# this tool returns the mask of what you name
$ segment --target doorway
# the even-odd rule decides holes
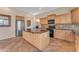
[[[25,21],[23,20],[16,20],[16,37],[21,36],[22,36],[22,34],[25,29]]]

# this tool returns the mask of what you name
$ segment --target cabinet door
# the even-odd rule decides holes
[[[70,31],[66,31],[65,35],[65,39],[68,41],[73,42],[75,42],[75,39],[74,32]]]
[[[60,16],[56,16],[55,21],[56,24],[61,24],[61,20],[62,21]]]
[[[40,24],[44,24],[44,20],[42,18],[40,21]]]
[[[64,24],[68,24],[72,23],[71,17],[71,13],[65,13],[67,14],[62,14],[61,17],[63,25]]]
[[[75,47],[77,52],[79,52],[79,36],[75,34]]]
[[[64,15],[60,15],[56,17],[56,23],[59,24],[63,24],[67,23],[66,16]]]
[[[57,15],[56,18],[56,24],[68,24],[72,23],[71,17],[71,13],[67,13],[65,14]]]
[[[52,15],[48,15],[47,18],[48,20],[55,19],[56,15],[54,14],[50,14]]]
[[[72,19],[73,23],[79,23],[79,8],[77,9],[72,10],[71,14],[72,12]]]
[[[48,21],[46,16],[45,18],[41,18],[40,21],[41,24],[48,24]]]
[[[75,34],[71,31],[65,30],[55,30],[54,35],[55,38],[68,41],[73,42],[75,42],[74,35]]]
[[[54,35],[54,37],[60,39],[65,40],[65,31],[63,30],[55,30]]]
[[[61,20],[61,24],[63,24],[67,23],[65,15],[62,15],[60,16]]]
[[[68,13],[64,15],[65,19],[65,22],[69,24],[71,24],[72,23],[71,14],[72,13]]]

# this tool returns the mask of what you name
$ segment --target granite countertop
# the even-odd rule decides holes
[[[49,31],[47,30],[38,30],[40,31],[36,30],[34,31],[27,31],[25,32],[35,33],[39,33],[39,34]]]
[[[59,28],[54,29],[57,30],[64,30],[73,31],[73,29],[69,29]]]

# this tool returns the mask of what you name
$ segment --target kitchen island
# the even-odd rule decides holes
[[[43,50],[47,47],[50,41],[49,32],[47,31],[40,31],[30,32],[24,31],[23,34],[23,38],[31,44],[37,48],[42,51]]]

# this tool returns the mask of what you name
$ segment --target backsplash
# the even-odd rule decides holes
[[[56,29],[60,29],[71,30],[79,30],[79,24],[59,24],[61,25],[56,25]]]
[[[78,30],[79,30],[79,24],[54,24],[56,25],[52,25],[50,26],[55,26],[56,28],[54,29],[58,29],[67,30],[75,30],[73,31]],[[41,29],[43,29],[43,30],[50,27],[49,26],[49,25],[41,25]]]
[[[47,30],[48,26],[49,25],[41,25],[41,30]]]

